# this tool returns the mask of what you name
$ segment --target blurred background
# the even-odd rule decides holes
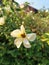
[[[49,0],[14,0],[20,4],[23,4],[25,2],[29,2],[31,6],[32,6],[37,9],[43,9],[41,8],[49,9]]]

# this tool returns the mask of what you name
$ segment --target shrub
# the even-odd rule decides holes
[[[0,65],[49,65],[49,44],[48,46],[49,42],[47,45],[47,42],[44,41],[44,42],[40,39],[43,39],[42,35],[43,37],[44,35],[44,37],[49,39],[49,35],[45,36],[47,35],[44,33],[49,33],[49,12],[42,11],[44,12],[40,11],[38,13],[34,14],[33,12],[29,12],[27,13],[22,9],[20,7],[18,3],[16,2],[11,1],[13,0],[10,0],[6,1],[8,0],[3,0],[2,3],[2,5],[0,5],[0,17],[4,17],[5,21],[5,24],[4,25],[0,25]],[[20,28],[18,27],[22,24],[25,26],[26,30],[27,33],[34,32],[37,34],[36,40],[34,42],[30,42],[32,47],[29,49],[24,48],[23,45],[22,45],[18,50],[14,44],[14,38],[10,36],[12,35],[10,35],[11,31],[12,31],[18,28]]]

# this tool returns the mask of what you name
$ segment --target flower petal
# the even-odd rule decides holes
[[[30,33],[32,34],[27,34],[27,37],[29,41],[34,41],[36,37],[36,34],[34,33]]]
[[[21,30],[17,29],[11,32],[11,34],[12,37],[20,37],[21,35],[20,36],[20,31]]]
[[[4,17],[0,17],[0,25],[2,25],[6,22],[5,21]]]
[[[25,33],[25,29],[23,25],[21,25],[20,30],[21,28],[21,32],[22,34]]]
[[[22,43],[22,39],[20,37],[19,39],[15,39],[14,43],[17,47],[18,49],[20,47]]]
[[[24,47],[28,48],[32,47],[31,46],[28,40],[25,38],[23,41],[23,43]]]

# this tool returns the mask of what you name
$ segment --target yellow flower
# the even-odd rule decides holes
[[[1,25],[5,24],[5,20],[4,17],[0,17],[0,25]]]
[[[46,37],[45,39],[41,39],[41,41],[44,41],[42,42],[47,41],[47,39]]]
[[[2,10],[1,6],[0,8],[0,12]]]
[[[47,42],[48,46],[49,44],[49,39]]]
[[[49,36],[49,33],[45,33],[45,34]]]
[[[25,29],[23,25],[21,25],[20,29],[17,29],[11,32],[11,35],[12,37],[16,37],[16,39],[14,40],[14,44],[17,46],[18,49],[21,46],[22,42],[23,42],[24,47],[29,48],[32,46],[30,45],[29,41],[34,41],[36,37],[36,34],[35,33],[26,34]],[[28,40],[30,40],[28,41]]]

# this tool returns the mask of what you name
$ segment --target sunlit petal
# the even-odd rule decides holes
[[[21,28],[21,33],[25,33],[25,29],[23,25],[21,25],[20,30]]]
[[[32,47],[31,46],[28,40],[25,38],[23,41],[23,43],[24,47],[28,48]]]
[[[34,41],[36,37],[36,34],[34,33],[30,33],[32,34],[27,34],[27,37],[29,41]]]
[[[20,48],[20,47],[22,43],[22,39],[20,37],[19,39],[15,39],[14,44],[18,47],[16,48]]]
[[[20,37],[20,31],[21,30],[17,29],[13,31],[12,30],[11,35],[13,37]]]
[[[5,20],[4,17],[0,17],[0,25],[1,25],[5,24]]]

